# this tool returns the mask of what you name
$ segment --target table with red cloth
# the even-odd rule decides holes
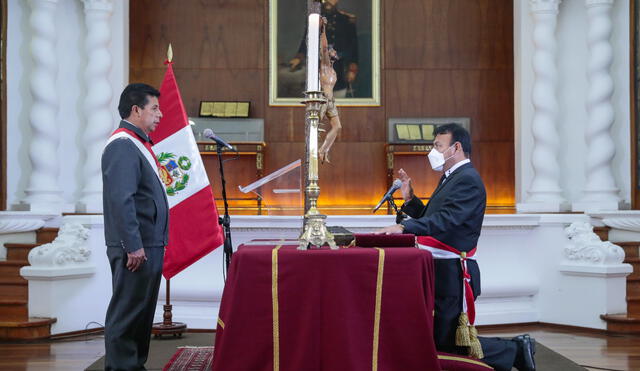
[[[297,240],[254,240],[240,246],[233,257],[222,299],[215,342],[213,370],[273,370],[277,371],[306,370],[440,370],[433,338],[434,283],[432,255],[427,251],[411,248],[351,248],[297,251]]]

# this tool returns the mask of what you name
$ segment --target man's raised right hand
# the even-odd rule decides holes
[[[401,180],[402,184],[401,188],[400,188],[403,198],[405,202],[410,200],[414,195],[411,183],[411,179],[403,169],[401,168],[398,172],[398,178]]]

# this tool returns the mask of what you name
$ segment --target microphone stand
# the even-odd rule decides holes
[[[397,206],[393,197],[392,196],[387,199],[388,205],[395,211],[396,215],[395,221],[397,225],[398,224],[403,220],[406,218],[406,214],[397,208]]]
[[[216,149],[219,161],[219,168],[221,179],[223,203],[224,203],[224,216],[219,217],[219,224],[222,225],[224,233],[224,243],[223,247],[224,259],[224,263],[225,273],[227,273],[229,269],[231,258],[233,253],[231,236],[230,227],[230,218],[228,212],[228,206],[226,190],[226,183],[224,175],[223,163],[222,158],[222,146],[218,143],[216,143]]]

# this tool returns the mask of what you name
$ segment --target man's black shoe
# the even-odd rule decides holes
[[[535,353],[535,339],[531,337],[527,334],[516,336],[511,340],[517,343],[518,349],[516,359],[514,365],[519,371],[535,371],[535,361],[534,357]]]

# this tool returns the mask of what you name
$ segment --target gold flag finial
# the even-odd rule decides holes
[[[168,62],[172,62],[173,54],[171,43],[170,43],[168,47],[167,56],[167,58]]]

